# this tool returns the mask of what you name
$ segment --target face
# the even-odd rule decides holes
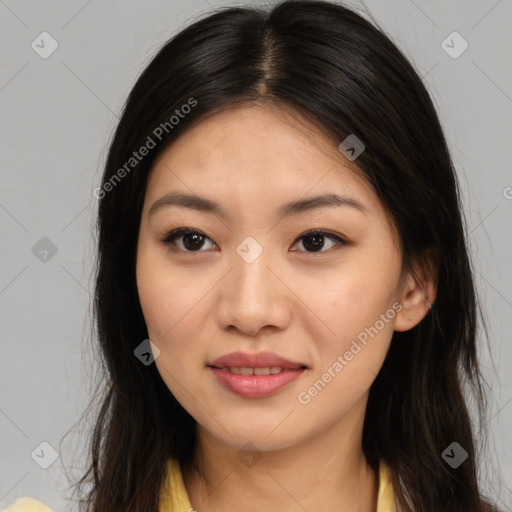
[[[376,194],[357,171],[357,160],[350,162],[323,134],[293,111],[251,104],[213,115],[192,127],[158,157],[149,177],[139,232],[136,273],[139,296],[150,339],[161,350],[154,363],[173,395],[210,435],[236,449],[250,442],[266,451],[295,445],[343,424],[352,414],[363,415],[369,387],[383,363],[402,305],[401,254],[393,235],[393,227]],[[294,208],[286,205],[333,193],[343,198],[336,203],[308,202]],[[168,194],[191,195],[195,202],[176,204]]]

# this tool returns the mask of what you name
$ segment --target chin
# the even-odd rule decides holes
[[[227,421],[225,425],[229,425],[228,433],[222,428],[217,425],[213,426],[214,430],[202,426],[202,428],[208,431],[210,435],[214,437],[219,441],[237,451],[253,451],[265,452],[276,451],[288,448],[297,444],[303,441],[304,436],[299,436],[295,427],[292,432],[289,426],[285,428],[276,427],[280,421],[275,422],[271,428],[268,424],[262,425],[255,425],[250,429],[247,428],[247,419],[244,423],[235,423]]]

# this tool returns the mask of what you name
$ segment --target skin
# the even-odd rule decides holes
[[[394,330],[406,331],[421,321],[435,297],[435,288],[429,275],[423,272],[421,283],[402,270],[402,260],[393,225],[376,194],[358,173],[357,160],[350,162],[318,127],[291,109],[260,104],[246,104],[208,117],[189,129],[158,157],[149,177],[141,220],[137,253],[137,285],[150,339],[162,351],[154,362],[169,389],[198,423],[198,441],[206,478],[202,480],[194,466],[182,468],[185,485],[193,507],[200,511],[346,511],[375,512],[379,477],[366,462],[361,445],[363,420],[369,389],[385,358]],[[308,368],[295,382],[266,398],[243,398],[223,388],[206,364],[235,349],[248,352],[273,351],[289,359],[306,364]],[[324,388],[306,404],[298,402],[298,394],[308,390],[349,348],[358,335],[391,309],[396,315],[373,337]],[[275,213],[283,203],[332,191],[355,199],[366,207],[365,213],[349,206],[323,207],[280,219]],[[216,200],[230,215],[230,219],[180,206],[166,206],[148,215],[151,204],[173,190]],[[183,236],[168,246],[161,242],[170,230],[184,226],[198,230],[207,237],[197,251],[187,251]],[[326,237],[320,252],[313,252],[301,235],[311,229],[328,230],[351,242],[342,246]],[[235,250],[250,235],[264,250],[256,260],[248,264]],[[255,447],[255,462],[247,465],[236,455],[250,443]],[[403,306],[400,312],[393,309],[393,303]]]

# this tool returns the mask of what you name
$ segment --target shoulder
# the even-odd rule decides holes
[[[27,497],[23,497],[16,500],[16,502],[4,509],[0,510],[0,512],[52,512],[50,508],[43,503],[33,498]]]

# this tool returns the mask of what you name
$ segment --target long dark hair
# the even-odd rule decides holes
[[[147,180],[155,158],[189,127],[211,114],[244,102],[266,102],[295,108],[321,127],[336,145],[353,133],[367,146],[356,162],[396,224],[402,245],[404,268],[413,271],[413,263],[419,261],[437,275],[438,291],[433,308],[417,326],[406,332],[395,332],[385,361],[370,390],[363,432],[363,450],[373,467],[381,459],[390,465],[399,502],[404,512],[482,512],[489,509],[478,487],[477,448],[466,393],[475,398],[478,425],[483,429],[486,399],[477,360],[476,337],[480,310],[476,296],[458,182],[436,110],[417,72],[381,28],[341,5],[322,1],[288,0],[269,9],[241,7],[222,8],[193,23],[169,40],[149,63],[130,92],[109,149],[101,186],[94,194],[99,198],[98,236],[94,308],[99,348],[104,370],[101,404],[90,440],[90,465],[77,486],[89,481],[91,488],[81,510],[100,512],[157,512],[168,459],[175,456],[182,464],[193,460],[195,444],[195,422],[168,390],[154,364],[147,366],[134,356],[134,350],[148,335],[137,293],[135,270],[138,231]],[[441,455],[455,441],[469,454],[461,465],[453,469]],[[145,156],[133,157],[142,146],[151,147]]]

